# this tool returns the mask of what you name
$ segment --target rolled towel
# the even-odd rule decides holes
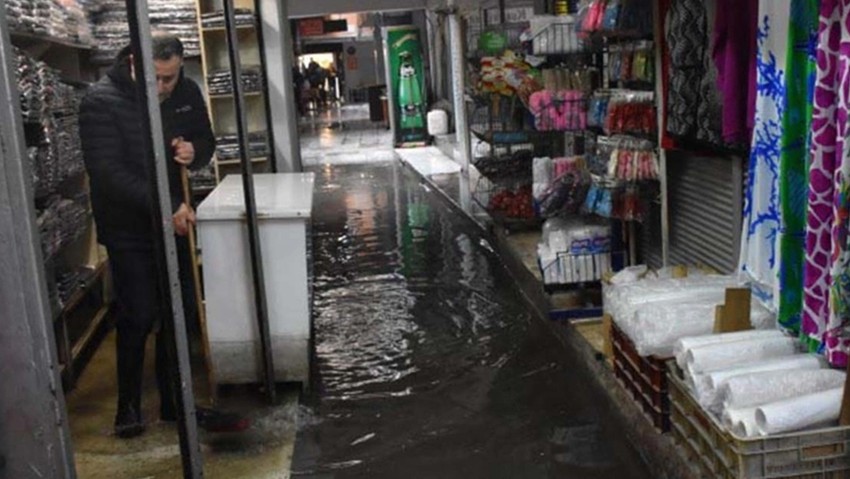
[[[806,370],[815,370],[827,367],[826,363],[821,357],[810,354],[799,354],[787,357],[771,359],[731,368],[694,375],[690,380],[698,401],[707,408],[717,400],[716,396],[720,387],[730,378],[746,374],[771,371]]]
[[[688,351],[693,348],[713,344],[736,341],[774,337],[784,337],[784,333],[776,329],[771,330],[752,330],[721,334],[714,334],[682,338],[675,343],[673,352],[676,358],[678,365],[684,370],[686,367],[686,356]]]
[[[755,417],[756,407],[750,408],[731,408],[724,411],[722,418],[723,425],[731,432],[739,437],[748,438],[755,437],[759,435]]]
[[[756,409],[756,422],[758,430],[761,435],[767,435],[778,434],[820,426],[826,426],[837,423],[839,417],[844,388],[841,387],[775,402],[761,406]]]
[[[845,383],[846,375],[843,371],[827,369],[813,371],[799,370],[761,372],[731,377],[718,389],[723,408],[738,408],[751,407],[774,402],[797,396],[819,392],[839,387]]]
[[[707,345],[690,349],[686,358],[687,370],[692,374],[731,368],[737,365],[750,363],[768,359],[793,355],[798,352],[797,340],[786,337],[770,337],[758,339],[746,340]]]

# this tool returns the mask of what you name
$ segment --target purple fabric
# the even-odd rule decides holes
[[[723,99],[723,119],[722,130],[724,142],[728,144],[749,144],[754,126],[756,90],[756,70],[758,11],[758,0],[717,0],[717,5],[712,52],[712,56],[718,71],[717,83]]]
[[[850,130],[848,123],[847,111],[850,106],[850,0],[823,0],[821,6],[819,43],[817,51],[817,76],[814,94],[807,231],[806,243],[807,247],[804,288],[804,302],[802,328],[811,349],[825,351],[831,363],[838,366],[846,365],[850,342],[844,334],[850,312],[848,297],[848,270],[850,266],[850,252],[847,241],[850,212],[850,164],[845,158],[848,150],[845,139]]]

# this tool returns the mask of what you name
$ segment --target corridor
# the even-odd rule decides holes
[[[303,398],[309,414],[303,415],[296,438],[292,477],[488,477],[648,478],[642,464],[617,432],[608,429],[562,346],[531,313],[509,275],[479,231],[424,188],[404,166],[393,163],[315,167],[317,182],[313,227],[315,266],[314,315],[317,377],[310,397]]]

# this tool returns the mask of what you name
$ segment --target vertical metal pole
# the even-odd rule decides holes
[[[248,234],[252,271],[254,298],[261,343],[264,380],[267,396],[270,402],[276,402],[275,371],[272,353],[270,332],[261,248],[257,218],[254,187],[253,168],[249,155],[248,126],[244,105],[244,91],[242,83],[242,68],[235,19],[233,0],[223,0],[226,32],[236,115],[244,196],[246,209]]]
[[[259,22],[258,38],[263,68],[266,78],[267,95],[266,100],[271,146],[275,152],[274,164],[276,172],[298,172],[303,171],[298,125],[299,119],[296,108],[297,98],[293,89],[293,80],[292,67],[296,62],[293,51],[293,40],[290,22],[287,11],[287,2],[275,0],[254,0]],[[267,59],[272,59],[271,65]]]
[[[386,85],[388,108],[388,120],[392,133],[394,146],[398,146],[399,133],[397,127],[396,108],[397,98],[393,90],[392,77],[393,73],[390,67],[390,59],[388,39],[388,33],[394,27],[382,27],[382,38],[383,50],[384,70]]]
[[[465,68],[462,32],[456,0],[448,0],[448,17],[450,37],[450,45],[452,80],[452,87],[454,106],[455,127],[458,146],[460,151],[462,174],[468,177],[471,154],[471,149],[469,131],[469,124],[467,114],[465,98]]]
[[[161,232],[161,236],[155,239],[156,259],[161,278],[163,310],[171,317],[174,342],[170,349],[171,356],[177,360],[177,377],[172,379],[176,384],[178,393],[176,398],[179,416],[178,427],[184,478],[203,478],[203,466],[200,448],[192,383],[191,368],[173,223],[167,162],[172,160],[166,157],[166,151],[157,92],[147,0],[126,0],[127,11],[137,88],[137,99],[144,109],[141,117],[146,156],[151,160],[146,164],[154,202],[153,213],[155,231]],[[167,287],[163,284],[167,277]]]
[[[669,208],[667,153],[661,144],[664,136],[665,101],[663,83],[663,69],[662,60],[664,52],[662,46],[663,33],[661,13],[659,2],[653,1],[653,8],[655,77],[656,91],[657,124],[659,129],[658,136],[658,151],[660,166],[659,173],[661,204],[662,265],[663,267],[669,265],[670,243]]]
[[[37,230],[30,171],[27,159],[16,78],[16,69],[5,11],[0,7],[0,252],[0,307],[0,316],[3,326],[0,330],[0,375],[3,379],[0,397],[0,477],[72,479],[76,477],[64,396],[58,372],[57,354],[42,257],[41,246]]]
[[[256,25],[255,32],[257,38],[260,63],[260,76],[267,91],[270,91],[269,78],[266,57],[264,31],[262,17],[262,0],[254,0],[255,21]],[[271,101],[267,93],[263,98],[264,111],[266,123],[266,140],[269,146],[269,155],[267,159],[273,172],[278,172],[278,165],[276,159],[275,137],[272,119]],[[286,71],[286,65],[284,65],[283,71]],[[293,83],[290,78],[289,84]]]

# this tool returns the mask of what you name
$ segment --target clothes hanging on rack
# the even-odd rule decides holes
[[[812,113],[812,97],[816,76],[815,54],[817,47],[819,0],[792,0],[788,41],[786,76],[786,109],[784,120],[780,166],[779,198],[781,209],[782,227],[779,233],[779,254],[778,323],[794,333],[799,333],[803,300],[803,267],[805,259],[805,246],[807,169]]]
[[[666,37],[669,48],[670,62],[670,82],[667,103],[667,130],[670,134],[678,136],[690,136],[695,132],[697,123],[697,114],[700,98],[699,90],[700,80],[704,75],[703,59],[707,45],[706,26],[706,11],[702,0],[679,0],[671,3],[667,24]]]
[[[759,4],[758,0],[717,0],[716,17],[712,53],[718,72],[718,84],[723,100],[723,141],[729,145],[748,144],[750,140],[755,116],[756,54],[756,46],[757,20]]]
[[[780,143],[783,133],[786,93],[785,73],[790,13],[790,3],[770,0],[759,0],[758,53],[757,58],[756,110],[749,163],[741,244],[740,269],[753,279],[752,293],[768,308],[775,309],[778,296],[778,273],[781,260],[777,251],[779,231],[781,226],[779,197],[780,169]]]
[[[699,100],[696,116],[696,136],[698,140],[717,145],[722,145],[722,110],[720,93],[718,89],[718,70],[706,48],[702,55],[703,69],[703,75],[699,87]],[[713,35],[716,21],[716,7],[717,0],[705,0],[707,35],[706,42]]]
[[[843,161],[848,152],[845,146],[845,138],[848,132],[847,112],[850,107],[850,79],[846,76],[850,68],[850,0],[823,0],[820,11],[819,44],[817,52],[817,78],[815,87],[812,126],[812,150],[809,174],[809,197],[806,240],[806,258],[802,326],[804,334],[809,338],[812,349],[824,349],[830,362],[837,365],[846,365],[848,341],[842,335],[849,311],[848,302],[850,256],[847,243],[847,224],[850,209],[848,204],[850,161]]]

